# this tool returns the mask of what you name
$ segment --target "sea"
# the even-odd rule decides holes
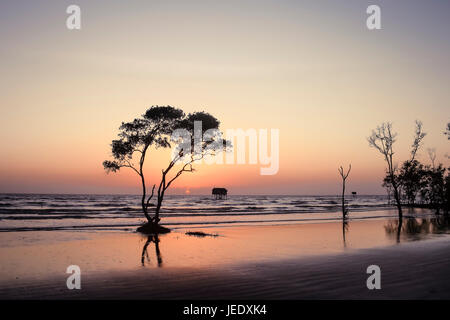
[[[216,200],[210,195],[166,195],[160,215],[162,224],[173,228],[247,225],[282,224],[336,221],[342,218],[340,196],[282,195],[230,195],[226,200]],[[140,195],[42,194],[0,194],[0,232],[17,231],[86,230],[131,230],[145,221],[140,204]],[[395,217],[397,213],[389,203],[386,195],[350,195],[346,199],[350,219],[361,219]],[[155,209],[152,205],[150,212]]]

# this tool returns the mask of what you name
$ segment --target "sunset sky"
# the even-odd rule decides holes
[[[174,186],[172,193],[208,194],[213,186],[227,187],[231,194],[337,194],[340,190],[340,179],[337,168],[351,163],[353,168],[348,180],[349,190],[364,194],[384,194],[381,184],[385,166],[382,156],[369,147],[366,139],[373,128],[385,121],[391,121],[398,134],[395,158],[399,164],[408,157],[416,119],[422,120],[427,135],[418,159],[429,164],[426,148],[436,148],[437,160],[449,166],[450,143],[442,133],[450,119],[450,18],[450,1],[292,1],[281,0],[227,1],[15,1],[0,1],[0,109],[1,156],[0,161],[0,192],[49,193],[140,193],[138,176],[130,171],[106,175],[101,162],[110,158],[110,143],[116,136],[121,122],[133,120],[153,105],[172,105],[189,112],[204,110],[219,118],[222,129],[280,129],[280,167],[276,176],[259,175],[261,165],[199,165],[195,174],[186,173]],[[146,167],[149,183],[158,183],[161,168],[169,161],[169,152],[151,150]],[[66,29],[66,7],[74,2],[81,7],[82,30]],[[366,26],[366,9],[369,4],[378,4],[381,8],[382,29],[370,31]]]

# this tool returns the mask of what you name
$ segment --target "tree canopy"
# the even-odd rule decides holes
[[[220,124],[219,120],[210,114],[203,111],[186,114],[180,109],[170,106],[151,106],[141,117],[129,122],[123,122],[119,128],[118,138],[112,141],[111,146],[112,160],[104,160],[103,165],[107,173],[116,172],[123,168],[129,168],[139,175],[141,179],[142,191],[141,203],[144,214],[150,223],[159,223],[159,211],[161,207],[165,192],[173,182],[184,172],[194,172],[193,163],[209,154],[214,154],[225,149],[229,146],[218,129]],[[159,148],[168,148],[175,147],[172,159],[167,167],[162,170],[162,175],[157,192],[157,203],[154,216],[150,217],[148,210],[157,184],[153,184],[151,194],[147,196],[147,187],[143,167],[150,147]],[[173,177],[168,177],[169,172],[181,161],[185,162]]]

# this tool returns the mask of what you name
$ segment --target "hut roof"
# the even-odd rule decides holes
[[[227,194],[227,189],[225,188],[213,188],[212,190],[212,194]]]

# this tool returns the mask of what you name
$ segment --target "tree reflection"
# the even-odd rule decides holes
[[[347,245],[346,242],[346,232],[348,232],[349,227],[349,223],[347,218],[343,218],[342,221],[342,227],[343,241],[343,245],[345,249]]]
[[[159,239],[158,234],[154,234],[156,235],[149,235],[145,244],[142,251],[141,258],[141,262],[142,266],[146,266],[145,265],[146,260],[149,264],[150,262],[150,258],[147,250],[149,245],[153,242],[155,246],[155,250],[157,261],[157,263],[158,267],[162,267],[162,263],[163,263],[159,245],[160,240]]]
[[[438,234],[447,233],[450,229],[450,218],[447,216],[437,216],[430,218],[418,218],[410,217],[412,218],[403,219],[389,220],[384,227],[387,234],[396,238],[398,244],[400,242],[402,237],[408,240],[419,240],[429,236],[433,234]]]

